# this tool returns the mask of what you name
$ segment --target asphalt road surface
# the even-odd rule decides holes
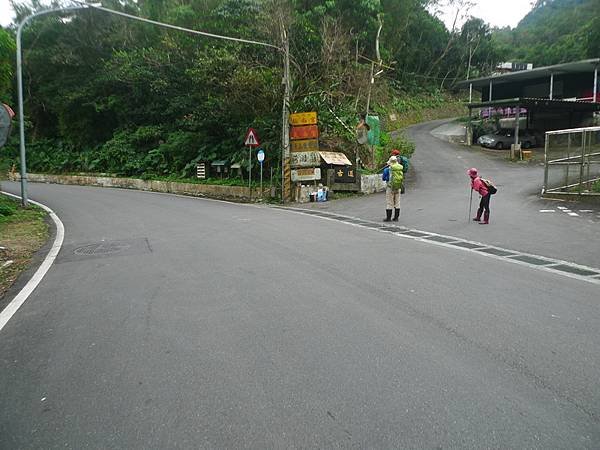
[[[190,448],[570,448],[600,448],[600,286],[522,265],[287,210],[125,190],[30,184],[30,197],[51,207],[65,223],[65,241],[58,258],[34,293],[0,332],[0,449],[94,448],[153,449]],[[540,229],[527,238],[503,237],[499,230],[514,223],[500,225],[504,214],[532,211],[538,202],[526,187],[511,186],[516,176],[501,161],[476,153],[453,155],[424,131],[420,134],[451,172],[457,167],[488,164],[490,172],[509,174],[503,188],[506,207],[498,200],[490,227],[466,225],[466,201],[452,223],[449,202],[432,194],[467,177],[423,166],[431,149],[418,148],[412,190],[406,197],[405,226],[436,227],[449,234],[491,233],[489,238],[504,245],[530,245],[526,250],[553,253],[545,239],[556,230],[572,235],[558,215],[530,225]],[[350,202],[329,202],[327,208],[343,208],[357,216],[384,211],[381,195]],[[594,265],[598,242],[592,242],[572,259]],[[430,215],[419,219],[411,203],[418,199]],[[447,195],[467,197],[467,189],[458,188]],[[585,222],[585,233],[593,233],[598,224]],[[18,193],[18,184],[8,184],[2,188]],[[578,247],[578,237],[564,248]]]

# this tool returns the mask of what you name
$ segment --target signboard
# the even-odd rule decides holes
[[[303,167],[310,167],[319,166],[321,162],[321,158],[319,152],[295,152],[290,155],[291,159],[290,163],[291,163],[292,168]]]
[[[327,164],[338,165],[344,165],[351,166],[352,164],[345,154],[340,152],[327,152],[323,151],[319,152],[321,156]]]
[[[356,179],[355,173],[355,167],[343,166],[335,168],[334,181],[338,183],[355,183]]]
[[[291,152],[300,152],[319,151],[319,141],[316,139],[309,139],[307,140],[299,140],[291,141]]]
[[[308,125],[312,125],[317,124],[317,112],[304,112],[302,113],[296,113],[290,114],[289,120],[291,125],[296,126]]]
[[[257,157],[258,161],[262,164],[265,158],[265,154],[263,149],[259,149],[257,153]]]
[[[244,144],[245,146],[254,147],[258,147],[260,144],[258,137],[255,130],[253,128],[249,128],[247,132],[244,140]]]
[[[304,181],[321,180],[321,172],[320,168],[302,168],[298,169],[291,170],[291,178],[293,182],[300,181]]]
[[[197,170],[197,178],[202,179],[206,179],[206,162],[200,162],[202,163],[198,163],[196,168]]]
[[[318,138],[319,134],[317,125],[310,125],[306,126],[292,126],[290,130],[290,139],[294,140],[301,139],[314,139]]]

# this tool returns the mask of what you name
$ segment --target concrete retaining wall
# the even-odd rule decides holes
[[[243,200],[257,199],[259,196],[259,189],[252,189],[252,198],[248,187],[215,185],[160,181],[148,181],[139,179],[86,176],[62,175],[28,174],[28,181],[33,182],[108,187],[123,188],[159,192],[228,199]],[[267,197],[270,193],[268,189],[264,189],[263,196]],[[20,181],[20,177],[17,175],[13,181]]]
[[[382,174],[374,174],[372,175],[361,175],[361,192],[365,194],[371,194],[377,192],[385,191],[386,187],[386,183],[381,180]]]

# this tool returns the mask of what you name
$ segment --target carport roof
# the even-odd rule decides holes
[[[499,107],[518,106],[531,109],[543,108],[548,110],[552,109],[553,110],[588,112],[600,111],[600,103],[579,101],[553,100],[545,98],[533,98],[523,97],[521,98],[503,99],[484,102],[472,103],[467,104],[467,107],[472,108]]]
[[[504,74],[461,81],[456,84],[456,87],[461,88],[467,87],[471,84],[475,89],[489,86],[490,81],[495,84],[523,81],[549,77],[553,74],[558,75],[570,73],[578,73],[593,72],[596,68],[600,67],[600,58],[590,59],[542,67]]]

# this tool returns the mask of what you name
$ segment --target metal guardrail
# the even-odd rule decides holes
[[[600,196],[600,126],[592,127],[550,131],[545,133],[545,161],[544,182],[541,195],[588,196]]]

